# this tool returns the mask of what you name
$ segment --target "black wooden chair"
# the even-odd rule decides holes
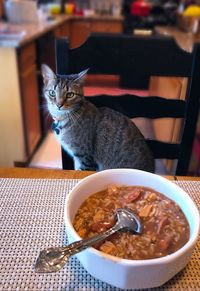
[[[145,98],[133,95],[124,95],[115,97],[106,95],[100,95],[93,97],[88,97],[91,102],[98,106],[108,106],[125,114],[130,118],[137,117],[146,117],[151,119],[167,117],[170,118],[181,118],[182,124],[179,143],[168,143],[155,140],[147,140],[147,141],[153,152],[155,159],[166,159],[177,160],[177,164],[175,172],[176,175],[187,175],[191,154],[197,119],[199,107],[200,83],[200,44],[195,44],[193,52],[189,53],[179,48],[173,38],[155,36],[149,37],[138,37],[130,35],[112,34],[92,34],[82,46],[74,49],[69,49],[69,44],[67,39],[58,39],[56,42],[56,51],[57,73],[60,74],[76,73],[90,67],[89,74],[99,74],[129,76],[134,75],[159,76],[172,76],[187,77],[188,79],[186,96],[185,100],[177,100],[167,99],[156,96]],[[63,169],[73,169],[73,163],[70,157],[62,149],[62,157]]]

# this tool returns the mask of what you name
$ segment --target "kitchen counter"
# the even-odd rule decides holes
[[[4,30],[4,29],[9,31],[16,35],[16,37],[9,38],[9,36],[4,38],[0,38],[0,46],[12,47],[16,47],[17,48],[29,42],[34,40],[49,31],[53,29],[64,22],[65,21],[69,19],[69,18],[70,17],[61,15],[61,16],[56,17],[54,20],[50,21],[39,21],[34,23],[14,24],[5,22],[1,22],[0,25],[0,31]],[[20,33],[19,34],[21,33],[24,32],[24,35],[21,37],[16,34]]]
[[[43,108],[42,89],[42,82],[40,72],[41,64],[44,63],[55,69],[55,38],[64,37],[69,37],[71,47],[80,46],[86,39],[91,32],[100,32],[121,33],[123,29],[123,16],[117,16],[101,15],[87,16],[63,15],[56,16],[52,21],[40,21],[33,23],[13,24],[5,22],[0,22],[0,58],[1,94],[0,121],[1,125],[0,130],[1,141],[0,146],[0,166],[26,166],[29,162],[40,143],[49,129],[47,114]]]
[[[166,36],[174,37],[177,43],[180,47],[186,51],[191,52],[193,48],[195,42],[199,42],[200,38],[199,34],[195,35],[190,34],[183,31],[178,28],[179,27],[173,26],[156,26],[155,28],[155,32],[159,34],[168,37]]]
[[[0,22],[0,43],[0,47],[13,47],[18,48],[38,38],[48,32],[54,29],[63,23],[67,21],[74,20],[86,20],[93,21],[91,20],[119,21],[123,21],[123,16],[98,15],[88,16],[65,15],[59,15],[55,16],[53,20],[39,21],[34,23],[30,23],[14,24],[7,22]],[[2,36],[1,31],[5,31],[14,32],[10,38],[8,33]]]

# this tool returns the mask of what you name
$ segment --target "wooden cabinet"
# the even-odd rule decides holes
[[[56,38],[63,37],[69,37],[70,31],[70,24],[68,20],[67,22],[65,22],[57,27],[57,28],[54,29],[54,35]]]
[[[91,31],[91,23],[90,21],[76,20],[78,21],[73,21],[71,22],[70,37],[70,45],[72,48],[80,46],[81,44],[85,42],[86,39]]]
[[[122,33],[122,22],[117,20],[111,20],[107,21],[95,20],[96,21],[92,21],[91,26],[91,31],[94,32],[99,32],[116,33]]]
[[[45,136],[48,131],[50,128],[52,123],[52,119],[45,108],[46,101],[44,100],[43,93],[43,80],[41,74],[41,65],[44,64],[48,65],[54,72],[56,71],[55,54],[55,39],[61,37],[69,37],[70,29],[70,23],[71,22],[67,21],[52,29],[54,30],[50,31],[38,39],[37,39],[36,43],[37,47],[37,59],[38,75],[39,93],[40,99],[39,97],[41,110],[40,109],[41,116],[41,120],[42,136]]]
[[[84,19],[77,20],[75,19],[71,21],[70,36],[70,45],[72,48],[77,47],[84,43],[86,39],[91,32],[96,32],[121,33],[123,30],[122,20],[111,20],[113,19],[106,20],[104,19],[100,20],[96,19],[92,19],[88,20]]]
[[[40,106],[41,126],[42,136],[44,137],[51,126],[52,120],[46,108],[46,102],[43,96],[43,81],[41,73],[41,68],[42,64],[46,64],[47,65],[54,71],[56,70],[55,59],[55,38],[54,31],[50,31],[44,35],[39,38],[36,42],[37,50],[37,65],[38,77],[37,75],[38,80],[39,100]]]
[[[18,55],[19,74],[21,91],[21,98],[22,108],[24,133],[25,141],[25,145],[27,160],[33,153],[40,140],[41,136],[40,115],[40,111],[38,91],[36,64],[36,50],[35,43],[31,43],[23,47],[19,50]]]

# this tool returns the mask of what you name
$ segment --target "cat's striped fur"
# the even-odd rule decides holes
[[[87,70],[74,75],[58,76],[47,66],[43,64],[42,69],[42,73],[44,81],[44,95],[47,101],[48,109],[54,120],[54,128],[57,134],[56,135],[63,148],[73,157],[76,170],[100,170],[112,168],[134,168],[154,172],[154,161],[151,153],[147,146],[143,136],[133,122],[119,112],[106,108],[97,108],[83,97],[83,85]]]

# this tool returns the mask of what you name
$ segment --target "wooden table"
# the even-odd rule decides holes
[[[34,264],[39,251],[47,247],[66,244],[66,233],[64,227],[64,203],[67,193],[77,184],[78,180],[94,173],[94,172],[55,170],[38,169],[32,168],[0,168],[0,218],[1,222],[0,233],[0,269],[1,285],[0,290],[30,290],[34,291],[43,290],[79,290],[83,289],[88,291],[97,290],[107,290],[114,291],[115,289],[89,275],[76,258],[72,257],[63,269],[56,273],[52,274],[39,274],[34,272]],[[197,245],[190,262],[186,268],[180,272],[163,286],[154,290],[161,291],[166,290],[170,291],[185,290],[200,290],[200,241],[199,239]],[[189,193],[199,207],[200,203],[199,197],[200,189],[200,177],[180,177],[168,176],[167,178],[175,182]]]
[[[16,168],[12,167],[14,168],[0,168],[0,177],[3,178],[28,178],[55,179],[81,179],[94,173],[96,172],[88,171],[83,171],[63,170],[46,169],[26,168]],[[200,177],[192,177],[188,176],[184,177],[178,176],[164,176],[170,180],[177,180],[175,181],[187,180],[200,181]]]
[[[18,168],[14,167],[12,168],[0,168],[0,177],[3,178],[35,178],[40,179],[38,178],[45,179],[80,179],[92,174],[93,172],[87,171],[83,171],[63,170],[46,169],[30,168]]]

